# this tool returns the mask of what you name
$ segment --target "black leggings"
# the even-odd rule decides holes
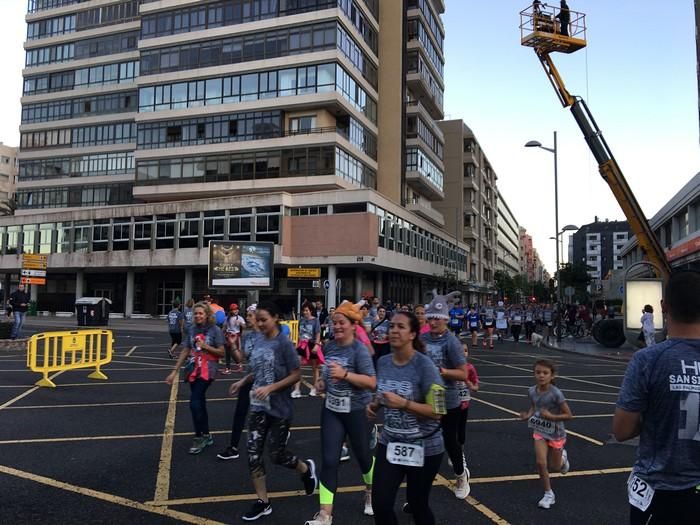
[[[700,490],[693,488],[683,490],[674,491],[664,490],[657,490],[646,513],[630,505],[630,525],[686,525],[697,524],[700,513]]]
[[[296,468],[299,462],[298,458],[286,449],[287,436],[290,426],[290,421],[273,417],[264,412],[251,412],[248,421],[248,427],[247,448],[249,469],[253,478],[265,477],[265,467],[263,458],[264,446],[269,431],[270,437],[270,457],[273,463],[292,469]]]
[[[196,436],[209,435],[208,414],[206,406],[206,392],[212,382],[211,380],[208,381],[198,378],[194,381],[189,383],[191,388],[190,403],[190,407]]]
[[[240,388],[233,418],[231,434],[231,447],[238,449],[241,436],[244,428],[250,405],[250,392],[252,388],[252,381],[251,381]]]
[[[462,411],[459,406],[452,409],[448,409],[446,414],[442,418],[441,423],[446,451],[452,463],[455,474],[460,477],[464,472],[463,450],[462,445],[459,440],[460,432],[460,425],[463,429],[465,422],[462,417]]]
[[[373,458],[370,451],[369,444],[370,426],[364,409],[353,411],[349,413],[336,413],[324,407],[321,413],[321,433],[322,467],[320,477],[320,505],[332,504],[338,483],[337,479],[342,445],[347,433],[350,444],[360,466],[365,484],[372,485]]]
[[[525,333],[527,341],[530,341],[533,333],[535,330],[535,326],[534,322],[526,322],[525,325]]]
[[[405,477],[407,484],[407,501],[410,505],[415,525],[435,525],[435,518],[429,506],[429,497],[433,482],[441,464],[443,454],[425,456],[424,467],[413,467],[391,464],[386,458],[387,447],[381,444],[377,448],[377,452],[373,486],[372,491],[372,505],[373,506],[375,525],[397,525],[398,521],[394,511],[395,500],[399,488]]]
[[[519,342],[520,335],[522,326],[518,324],[515,324],[511,326],[511,332],[516,343]]]
[[[467,424],[469,408],[468,408],[460,409],[460,413],[459,418],[457,430],[457,438],[458,442],[462,448],[463,451],[466,440],[466,424]]]

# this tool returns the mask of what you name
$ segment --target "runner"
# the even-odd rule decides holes
[[[234,352],[240,352],[240,338],[242,329],[245,325],[245,320],[239,314],[239,306],[234,303],[229,306],[229,311],[224,326],[224,331],[226,342],[225,368],[222,373],[227,375],[231,373],[231,359]]]
[[[466,435],[466,426],[468,419],[469,408],[471,399],[471,391],[479,391],[479,380],[476,370],[472,364],[467,362],[467,378],[465,382],[460,381],[456,382],[460,404],[460,416],[458,424],[458,434],[457,439],[463,454],[463,459],[465,467],[465,471],[469,480],[471,471],[467,468],[465,451]],[[463,350],[465,358],[468,362],[469,350],[467,344],[463,343]]]
[[[179,370],[187,360],[184,371],[184,380],[189,383],[191,391],[190,400],[190,405],[195,431],[195,437],[189,450],[189,454],[199,454],[208,446],[213,444],[213,439],[209,432],[208,415],[206,405],[206,392],[213,381],[217,371],[218,359],[224,355],[224,346],[223,335],[220,329],[216,326],[213,314],[208,304],[199,302],[193,309],[194,325],[183,341],[182,350],[173,370],[166,378],[166,383],[171,385],[176,381]]]
[[[514,305],[510,311],[509,316],[511,328],[511,332],[515,343],[518,344],[519,342],[523,319],[523,312],[522,305]]]
[[[385,408],[383,429],[377,451],[372,493],[372,503],[376,525],[398,525],[394,509],[396,496],[403,479],[407,480],[407,498],[410,503],[416,525],[434,525],[435,519],[429,505],[429,495],[444,454],[444,447],[439,420],[441,414],[445,414],[443,383],[436,368],[429,357],[423,354],[423,344],[419,337],[419,322],[412,313],[395,313],[390,330],[391,354],[379,359],[377,373],[377,397],[367,408],[367,416],[373,420],[381,406]]]
[[[523,420],[528,420],[528,425],[533,431],[534,446],[537,469],[545,492],[543,497],[538,503],[538,507],[548,509],[555,504],[555,496],[552,490],[549,474],[550,471],[566,474],[570,467],[567,453],[564,447],[566,442],[566,434],[564,422],[572,419],[572,413],[561,390],[554,385],[556,370],[554,363],[548,360],[542,359],[535,362],[534,370],[536,385],[529,388],[529,397],[532,405],[527,412],[521,412],[519,417]]]
[[[173,306],[167,317],[168,328],[171,341],[171,345],[168,351],[169,356],[171,359],[175,357],[175,352],[178,346],[182,344],[183,329],[184,323],[184,318],[180,309],[180,305],[179,301],[175,301],[172,306]]]
[[[444,296],[440,295],[434,289],[432,302],[426,307],[426,317],[430,324],[430,332],[419,337],[426,348],[426,354],[433,362],[438,369],[446,387],[445,396],[447,413],[443,417],[441,423],[445,449],[451,461],[456,478],[455,496],[459,499],[465,499],[470,491],[468,475],[464,465],[463,450],[458,441],[459,427],[461,415],[459,392],[457,388],[457,382],[467,380],[467,367],[463,349],[459,339],[448,330],[449,313],[449,303],[460,292],[453,292]]]
[[[415,315],[419,322],[420,329],[419,332],[421,335],[430,331],[430,327],[425,316],[425,306],[421,304],[416,306],[414,310]]]
[[[476,347],[478,343],[478,335],[480,323],[480,317],[476,307],[476,305],[472,305],[469,310],[466,317],[468,327],[471,335],[472,347]]]
[[[550,337],[553,332],[553,327],[554,313],[552,308],[550,304],[546,304],[542,310],[543,328],[543,337],[548,345],[550,341]]]
[[[373,515],[371,496],[374,460],[370,451],[370,427],[364,410],[371,399],[370,390],[376,389],[376,378],[373,363],[368,350],[355,336],[355,329],[361,330],[359,324],[362,318],[359,307],[345,300],[336,310],[333,320],[334,338],[325,348],[326,365],[321,379],[317,382],[317,391],[326,393],[324,406],[321,412],[321,437],[322,465],[320,477],[320,511],[305,525],[330,525],[332,521],[334,498],[338,483],[338,470],[342,447],[346,434],[358,460],[366,488],[365,494],[364,515]]]
[[[495,310],[496,326],[495,324],[497,335],[498,341],[501,342],[503,341],[505,332],[507,331],[508,326],[508,322],[506,313],[506,309],[503,301],[498,301],[498,305]]]
[[[494,344],[493,340],[495,325],[495,315],[491,300],[487,300],[486,306],[481,311],[482,326],[484,327],[485,331],[483,342],[483,347],[486,348],[488,338],[488,345],[490,349],[494,349]]]
[[[312,386],[317,383],[319,375],[319,361],[323,356],[320,345],[321,333],[319,320],[313,316],[311,305],[305,304],[302,308],[302,317],[299,323],[299,336],[297,350],[304,365],[311,363],[313,372],[313,379]],[[299,398],[302,396],[301,391],[301,380],[295,386],[290,397],[295,398]],[[315,386],[313,386],[310,389],[309,395],[313,397],[317,395]]]
[[[535,329],[536,314],[535,307],[530,303],[524,313],[525,321],[525,338],[527,342],[530,342]]]
[[[183,318],[184,322],[183,327],[183,334],[186,335],[188,334],[194,322],[193,319],[193,312],[194,300],[191,298],[187,300],[183,309]]]
[[[465,312],[461,305],[461,302],[458,300],[450,310],[449,313],[449,329],[453,332],[455,336],[459,338],[463,328],[465,316]]]
[[[390,353],[389,336],[389,321],[386,317],[386,307],[380,306],[377,310],[377,317],[372,323],[370,332],[368,334],[374,349],[374,359],[376,363],[379,358]]]
[[[230,395],[238,395],[236,406],[233,419],[230,444],[225,450],[217,454],[217,458],[224,460],[238,459],[239,455],[239,444],[242,432],[244,428],[250,405],[250,392],[252,385],[252,377],[248,375],[230,386],[229,391]],[[246,324],[241,341],[241,349],[234,353],[234,359],[238,364],[244,361],[249,361],[252,351],[256,344],[256,340],[260,337],[260,333],[257,327],[255,314],[257,306],[254,304],[247,308],[246,315]]]

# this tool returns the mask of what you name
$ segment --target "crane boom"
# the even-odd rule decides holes
[[[566,34],[558,28],[555,21],[559,16],[554,13],[547,13],[539,9],[531,8],[521,11],[522,44],[534,48],[539,60],[563,107],[569,107],[598,165],[599,172],[610,188],[622,210],[639,245],[649,261],[656,267],[660,277],[665,279],[671,274],[671,268],[664,250],[650,226],[641,207],[633,193],[591,113],[583,98],[570,94],[550,55],[554,52],[571,53],[585,47],[585,15],[571,11],[569,16],[575,15],[570,24],[572,33],[567,29]]]

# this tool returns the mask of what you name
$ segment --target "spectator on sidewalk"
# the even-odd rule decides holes
[[[668,340],[635,353],[627,369],[617,403],[613,423],[613,432],[617,440],[624,441],[640,436],[637,457],[628,484],[628,495],[631,525],[689,525],[698,523],[700,511],[700,447],[698,421],[700,378],[700,272],[687,270],[674,273],[667,283],[662,307],[667,319]]]
[[[29,294],[26,293],[24,284],[19,284],[18,288],[10,295],[9,300],[13,312],[14,322],[11,332],[11,339],[14,340],[21,337],[21,331],[26,315],[30,301]]]

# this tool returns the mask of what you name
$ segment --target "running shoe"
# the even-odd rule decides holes
[[[402,511],[406,514],[412,514],[412,511],[410,507],[409,503],[404,503],[404,505],[402,507]]]
[[[288,430],[286,436],[285,442],[285,446],[287,446],[290,438],[291,436],[291,432],[292,431]]]
[[[332,516],[330,516],[324,511],[322,510],[314,515],[313,519],[305,522],[305,525],[332,525]]]
[[[301,390],[293,390],[292,394],[291,392],[291,397],[295,399],[303,397],[300,391]]]
[[[223,460],[230,460],[239,458],[240,456],[239,452],[237,448],[232,446],[229,446],[223,451],[217,454],[217,458]]]
[[[254,502],[250,510],[240,517],[245,521],[254,521],[258,519],[263,516],[269,515],[273,512],[270,504],[259,499]]]
[[[466,499],[470,492],[469,478],[466,469],[463,474],[457,477],[454,492],[456,497],[463,500]]]
[[[374,514],[372,504],[372,495],[371,490],[365,490],[364,501],[364,512],[363,510],[364,515],[369,516],[373,516]]]
[[[172,348],[169,348],[168,350],[168,354],[170,358],[170,359],[174,359],[176,357],[174,352],[173,352]]]
[[[545,493],[543,497],[538,503],[538,508],[548,509],[555,504],[555,497],[554,493],[550,491]]]
[[[565,448],[562,451],[562,465],[560,470],[561,474],[566,474],[569,472],[570,468],[570,464],[568,458],[568,454]]]
[[[301,475],[302,482],[303,482],[306,495],[312,495],[318,486],[318,480],[316,474],[316,469],[314,461],[312,459],[308,459],[304,461],[308,467],[307,472]]]
[[[375,424],[373,424],[370,433],[370,444],[369,442],[370,449],[375,449],[377,445],[378,441],[378,426]]]
[[[232,372],[233,371],[229,368],[225,368],[221,373],[224,375],[230,375]]]
[[[194,437],[192,445],[189,449],[188,453],[195,455],[200,453],[209,445],[213,443],[211,436],[206,437],[202,436],[203,437]]]
[[[309,394],[311,397],[315,397],[317,396],[317,392],[315,388],[311,388]]]
[[[350,455],[348,447],[344,444],[342,447],[341,451],[340,462],[346,462],[350,460]]]

